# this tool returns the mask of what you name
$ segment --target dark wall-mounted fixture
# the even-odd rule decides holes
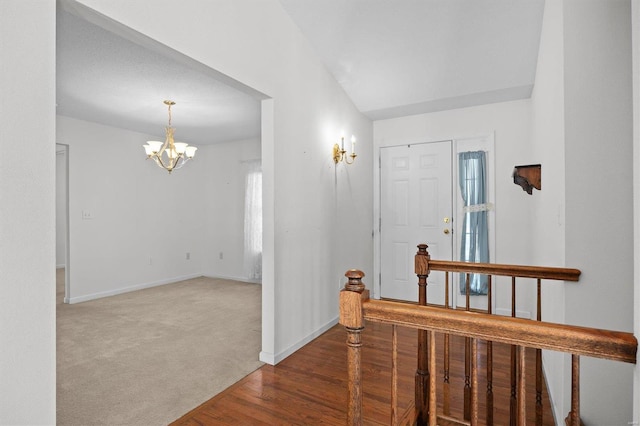
[[[522,187],[528,194],[532,194],[532,189],[535,188],[541,191],[541,164],[537,164],[533,165],[529,165],[515,166],[513,174],[514,183]]]

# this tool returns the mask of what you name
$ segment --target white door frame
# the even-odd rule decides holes
[[[487,193],[489,202],[496,206],[495,193],[495,169],[496,161],[494,132],[478,134],[427,140],[400,140],[376,142],[374,149],[374,206],[373,210],[374,220],[374,266],[374,273],[372,279],[373,283],[368,285],[372,292],[372,298],[379,299],[381,292],[381,240],[380,235],[381,213],[381,182],[380,177],[381,155],[381,148],[386,147],[441,142],[451,140],[454,157],[452,170],[453,200],[454,223],[455,229],[453,247],[455,260],[459,258],[459,244],[455,235],[460,235],[461,230],[456,228],[460,222],[458,197],[459,199],[457,156],[459,152],[471,150],[483,150],[487,152],[488,184]],[[496,227],[495,210],[489,216],[489,231],[490,261],[495,262],[496,256],[495,231]],[[495,306],[496,291],[494,286],[492,306]],[[417,277],[416,279],[416,292],[417,290]]]
[[[64,169],[61,177],[64,179],[63,185],[65,186],[65,198],[63,202],[64,206],[65,224],[64,246],[65,268],[64,303],[69,303],[70,295],[70,229],[69,206],[69,145],[67,144],[56,142],[56,156],[59,153],[64,156]],[[58,176],[57,170],[55,175]]]

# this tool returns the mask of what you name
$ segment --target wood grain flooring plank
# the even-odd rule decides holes
[[[346,333],[343,327],[335,326],[276,366],[265,365],[174,422],[173,426],[231,425],[342,425],[346,424],[347,396]],[[363,407],[364,423],[368,425],[388,425],[390,420],[391,374],[391,327],[383,324],[368,323],[362,335]],[[417,330],[398,328],[398,409],[401,414],[411,406],[416,364]],[[508,424],[510,388],[509,367],[510,350],[508,345],[493,344],[494,374],[493,382],[494,404],[494,421],[496,425]],[[451,391],[450,406],[452,416],[462,418],[464,379],[464,339],[451,336],[450,387]],[[442,395],[444,371],[442,355],[444,337],[440,334],[435,338],[438,356],[436,371],[438,394]],[[478,382],[480,425],[484,424],[486,378],[481,373]],[[535,422],[535,390],[527,389],[526,411],[528,424]],[[526,383],[535,384],[534,377],[535,351],[526,350],[526,358],[528,365]],[[545,385],[543,391],[544,425],[554,425]],[[478,366],[483,369],[486,365],[486,342],[478,342]],[[443,400],[439,396],[438,408],[441,413]]]

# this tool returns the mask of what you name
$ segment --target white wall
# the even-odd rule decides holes
[[[68,144],[70,161],[70,302],[74,303],[176,281],[200,275],[246,280],[243,268],[244,200],[244,180],[243,161],[260,158],[260,139],[252,139],[199,147],[195,160],[170,175],[145,158],[141,145],[157,137],[58,115],[58,142]],[[92,219],[83,219],[83,212],[92,214]],[[58,199],[65,193],[59,187]],[[223,259],[219,259],[219,252],[224,252]]]
[[[536,198],[533,208],[531,244],[533,248],[532,261],[537,264],[550,264],[570,267],[574,266],[565,263],[565,163],[564,140],[564,116],[563,1],[546,1],[544,13],[536,74],[536,80],[531,99],[532,109],[532,122],[531,131],[533,156],[542,166],[542,190]],[[557,423],[561,423],[569,410],[565,405],[567,392],[570,388],[567,380],[566,367],[568,357],[558,352],[544,351],[543,356],[547,383]],[[560,282],[554,285],[544,286],[542,293],[542,318],[552,322],[565,323],[565,285]],[[571,286],[580,284],[567,283]]]
[[[495,199],[496,232],[495,263],[530,264],[531,251],[525,242],[531,239],[530,223],[532,218],[530,209],[540,193],[537,189],[529,196],[521,187],[514,184],[511,175],[514,165],[531,164],[535,162],[530,153],[530,101],[522,100],[440,112],[376,121],[374,125],[375,145],[375,156],[379,155],[379,147],[452,139],[461,139],[495,133],[496,192]],[[535,315],[535,300],[532,296],[533,286],[528,290],[517,292],[517,302],[518,310],[523,310]],[[506,288],[497,283],[496,292],[496,309],[505,309],[510,312],[510,286]],[[543,189],[544,185],[544,165],[543,167]]]
[[[566,264],[582,270],[581,283],[565,287],[565,318],[567,323],[614,330],[633,331],[633,209],[632,114],[631,9],[629,0],[565,0],[564,11],[565,140]],[[633,365],[584,358],[581,370],[581,415],[586,424],[626,424],[631,421],[633,400],[632,387]]]
[[[198,155],[202,155],[202,161],[206,163],[203,182],[205,205],[205,228],[206,232],[202,256],[203,266],[203,275],[210,276],[246,280],[243,263],[244,255],[245,163],[249,160],[261,160],[261,145],[259,139],[249,139],[218,144],[210,146],[203,146],[199,148]]]
[[[202,275],[202,258],[205,229],[205,209],[203,175],[206,163],[197,157],[183,168],[175,171],[170,175],[145,157],[142,145],[148,140],[158,140],[158,135],[152,136],[65,117],[57,116],[57,142],[68,145],[69,170],[70,302],[73,303]],[[84,219],[83,214],[91,214],[91,219]],[[187,251],[192,257],[186,261]]]
[[[0,71],[0,114],[3,123],[0,129],[0,146],[3,151],[17,154],[0,166],[0,302],[0,425],[33,425],[54,424],[56,419],[55,400],[55,176],[55,2],[26,2],[18,0],[3,0],[0,4],[0,50],[3,56]]]
[[[633,225],[632,198],[631,39],[630,24],[630,2],[624,0],[546,1],[535,91],[532,98],[532,134],[535,152],[543,163],[543,182],[552,182],[552,187],[544,184],[534,222],[534,259],[543,261],[553,256],[564,260],[566,266],[582,269],[580,283],[565,283],[564,288],[544,293],[544,316],[554,321],[600,328],[631,331],[633,318],[633,249],[631,229]],[[586,424],[627,424],[632,417],[631,365],[583,358],[581,372],[581,416]],[[569,412],[570,375],[569,357],[545,352],[545,366],[557,423]],[[611,223],[621,232],[612,232]]]
[[[371,229],[371,151],[372,123],[362,116],[323,65],[277,1],[249,0],[191,1],[181,2],[179,6],[168,0],[154,2],[153,19],[149,19],[148,1],[121,1],[81,0],[83,4],[273,98],[263,109],[263,119],[273,116],[272,123],[263,123],[262,148],[264,191],[266,199],[264,260],[273,262],[263,267],[263,360],[275,363],[337,320],[337,277],[346,264],[368,271],[372,269]],[[331,158],[331,148],[341,129],[356,134],[360,141],[358,162],[346,171],[340,165],[336,171]],[[179,21],[189,25],[175,25]]]

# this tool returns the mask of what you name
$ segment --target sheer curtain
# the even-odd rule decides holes
[[[489,262],[489,253],[487,215],[489,208],[486,197],[486,157],[484,151],[459,153],[459,182],[461,193],[464,203],[464,218],[462,228],[460,261],[464,261],[485,263]],[[486,275],[470,274],[470,295],[487,295],[488,279]],[[466,289],[465,276],[461,273],[460,282],[460,293],[464,294]]]
[[[244,271],[246,278],[260,280],[262,276],[262,183],[261,160],[252,160],[244,163],[246,172],[245,176],[245,200],[244,223]]]

